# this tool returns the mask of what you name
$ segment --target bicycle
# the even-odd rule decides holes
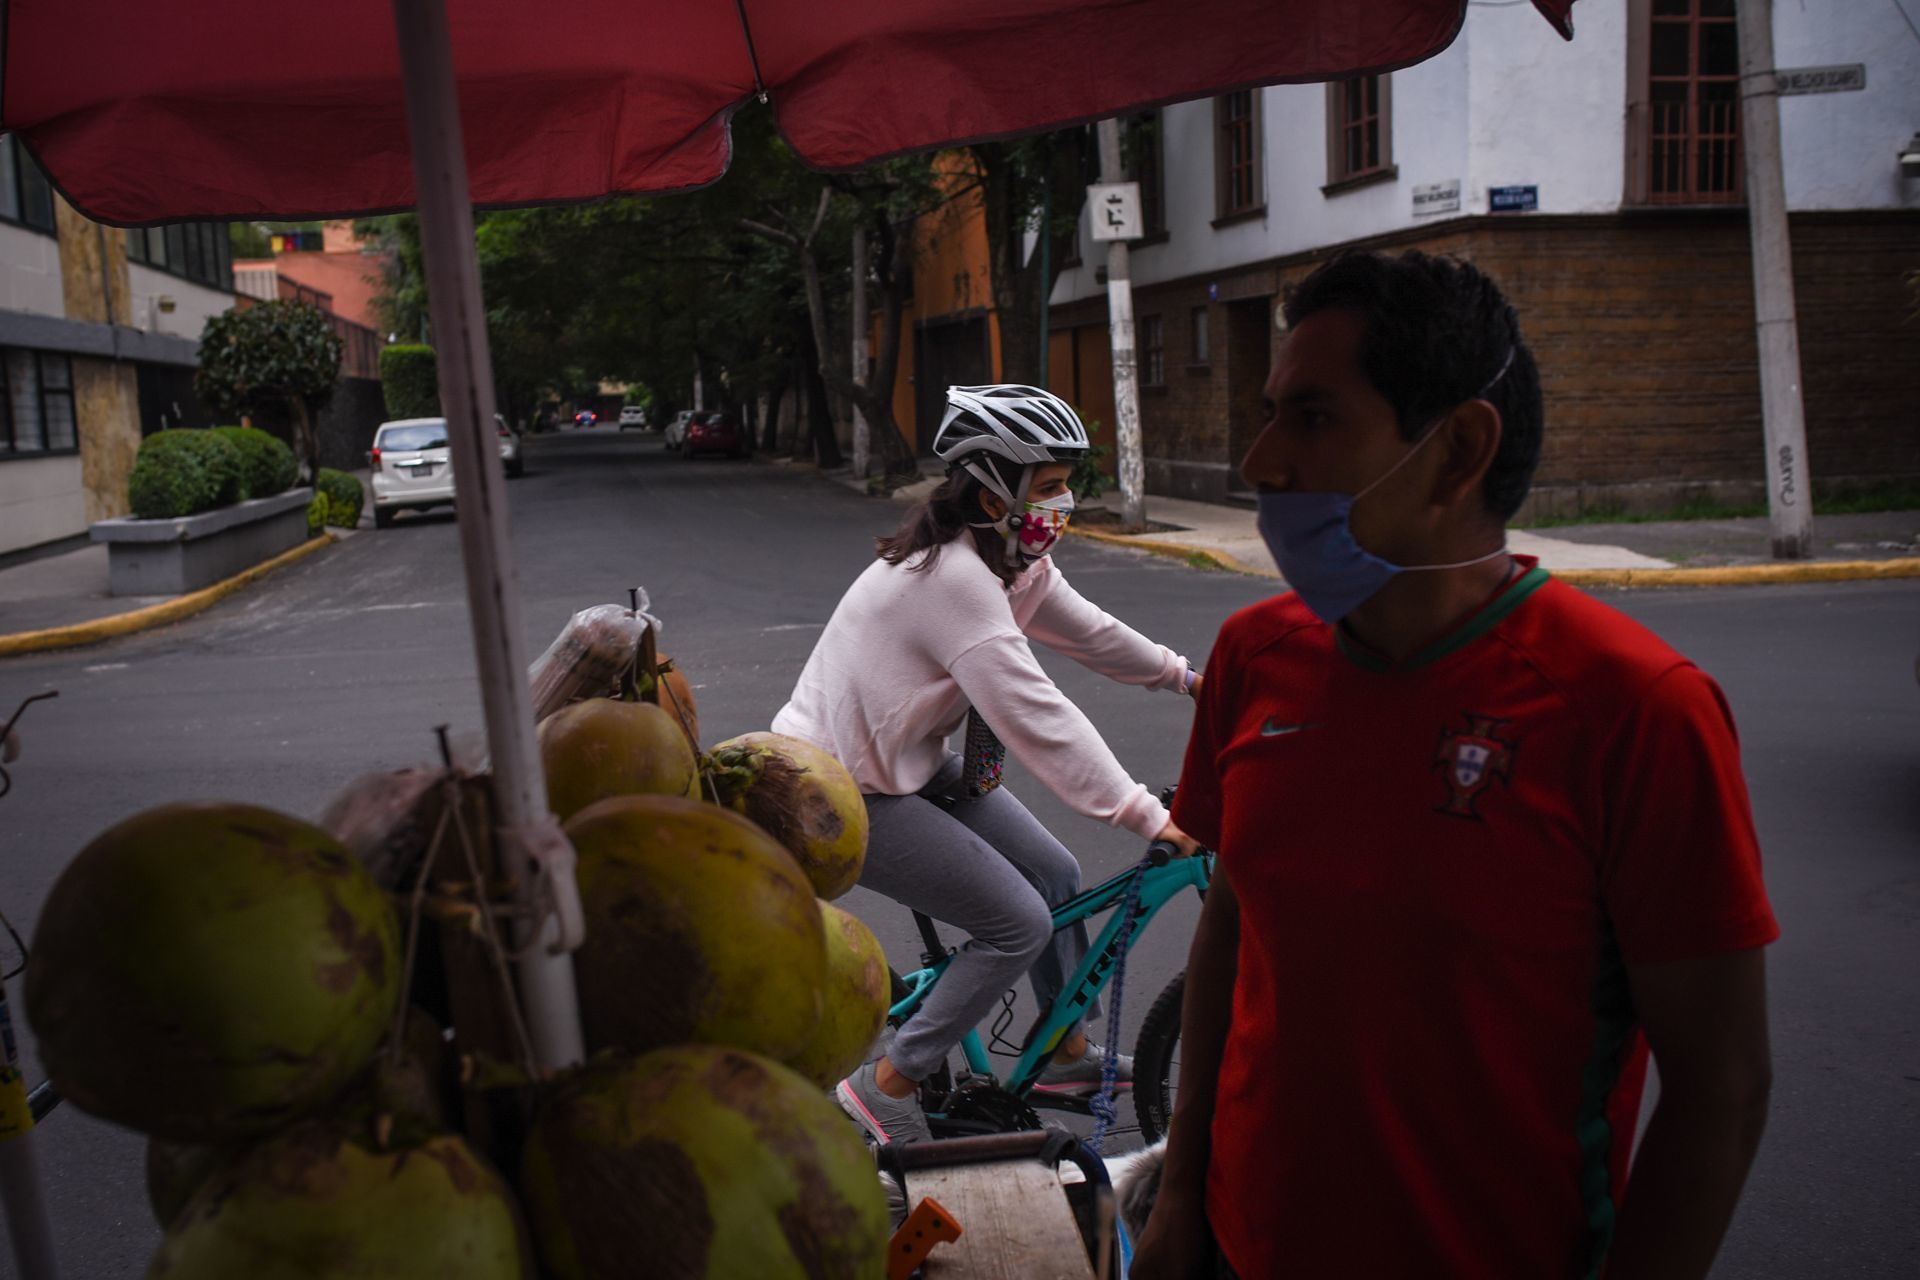
[[[1021,1043],[998,1051],[1018,1058],[1003,1084],[995,1076],[988,1047],[975,1027],[960,1042],[966,1068],[957,1080],[946,1061],[920,1086],[920,1101],[936,1138],[1041,1128],[1037,1109],[1095,1115],[1087,1096],[1038,1092],[1035,1087],[1054,1050],[1113,977],[1125,920],[1115,910],[1051,1006],[1041,1010]],[[1130,948],[1157,912],[1185,888],[1192,887],[1203,899],[1211,879],[1214,855],[1206,850],[1185,858],[1170,843],[1154,841],[1142,862],[1061,904],[1051,913],[1055,932],[1121,906],[1138,885],[1127,944]],[[1165,1135],[1172,1111],[1185,972],[1176,975],[1154,1000],[1135,1040],[1133,1097],[1143,1139],[1149,1146]],[[889,967],[892,1000],[887,1025],[898,1028],[926,1000],[951,962],[953,951],[943,943],[928,915],[912,913],[926,947],[922,968],[903,975]],[[990,1035],[996,1045],[1006,1044],[999,1033],[1012,1016],[1010,995]]]

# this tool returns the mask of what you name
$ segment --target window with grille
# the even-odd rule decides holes
[[[1158,236],[1166,232],[1162,155],[1161,118],[1159,111],[1140,114],[1129,121],[1124,139],[1127,177],[1139,184],[1143,237]]]
[[[1635,145],[1640,149],[1633,195],[1647,205],[1737,203],[1743,199],[1740,144],[1739,52],[1734,0],[1638,0],[1635,62],[1645,68],[1644,93],[1637,112]]]
[[[1138,329],[1139,345],[1139,363],[1141,383],[1146,386],[1161,386],[1165,384],[1164,328],[1162,317],[1157,314],[1141,318]]]
[[[1217,214],[1222,219],[1259,210],[1263,203],[1260,157],[1259,98],[1256,90],[1244,90],[1216,98],[1216,169],[1218,182]]]
[[[1387,76],[1365,75],[1332,82],[1328,86],[1328,186],[1333,186],[1357,179],[1392,173],[1391,148],[1390,84]]]
[[[9,348],[0,350],[0,459],[72,453],[78,449],[71,365],[67,355]]]
[[[0,136],[0,219],[50,234],[56,232],[52,188],[44,173],[14,135]]]
[[[220,222],[192,222],[126,231],[127,254],[130,261],[153,267],[201,284],[231,292],[233,288],[232,246],[228,224]]]

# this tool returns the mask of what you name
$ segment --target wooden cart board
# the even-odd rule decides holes
[[[935,1247],[922,1269],[923,1280],[1095,1280],[1086,1249],[1057,1168],[1030,1159],[914,1171],[909,1184],[913,1202],[930,1196],[944,1206],[963,1232],[958,1240]]]

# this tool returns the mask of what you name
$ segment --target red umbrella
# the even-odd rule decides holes
[[[1466,15],[1462,0],[877,0],[453,0],[448,8],[473,201],[488,206],[687,189],[719,178],[729,160],[727,121],[736,107],[764,92],[795,151],[819,168],[854,168],[886,155],[1031,131],[1239,87],[1388,70],[1420,62],[1448,47]],[[389,0],[344,0],[286,23],[251,0],[204,0],[170,8],[157,40],[151,6],[129,0],[13,0],[7,7],[2,120],[20,135],[69,200],[95,218],[120,225],[191,218],[299,217],[412,208],[416,201],[405,123],[405,86]],[[1533,1],[1568,36],[1573,0]]]

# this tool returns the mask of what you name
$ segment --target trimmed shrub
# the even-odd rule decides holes
[[[143,440],[129,479],[129,504],[136,518],[168,518],[189,515],[240,500],[244,493],[243,464],[239,449],[220,433],[211,430],[171,429],[155,433]]]
[[[307,521],[309,537],[316,537],[322,532],[327,522],[328,500],[325,494],[316,490],[307,510]]]
[[[222,426],[211,429],[234,445],[240,457],[244,498],[261,498],[282,492],[294,485],[298,472],[298,464],[292,451],[285,443],[266,431],[250,427]]]
[[[432,347],[418,344],[397,344],[384,347],[379,354],[379,372],[386,409],[391,420],[441,416],[438,394],[436,357]]]
[[[350,474],[324,467],[319,473],[316,485],[317,495],[327,500],[325,524],[335,527],[352,529],[358,525],[364,501],[363,489],[357,478]]]

